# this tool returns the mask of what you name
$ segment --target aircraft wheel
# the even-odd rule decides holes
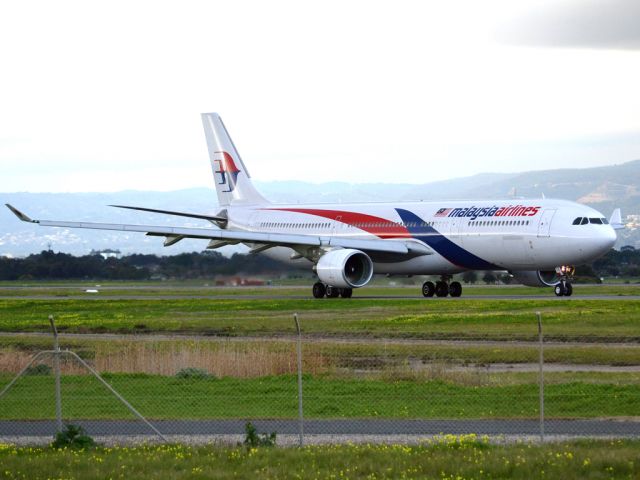
[[[313,285],[312,290],[314,299],[315,298],[324,298],[324,297],[326,293],[326,288],[324,284],[320,282],[317,282]]]
[[[571,296],[573,292],[572,284],[568,282],[567,282],[565,286],[565,296]]]
[[[435,293],[435,288],[436,288],[434,283],[430,281],[428,281],[423,283],[422,288],[422,295],[425,297],[433,297]]]
[[[563,283],[558,283],[554,288],[554,292],[556,296],[560,297],[565,295],[565,287]]]
[[[342,298],[351,298],[353,293],[353,290],[350,288],[343,288],[342,290],[341,288],[341,293],[340,293]]]
[[[435,285],[435,295],[438,297],[445,297],[447,296],[449,292],[449,288],[446,282],[442,281],[438,281]]]
[[[459,282],[455,281],[456,282],[452,282],[449,286],[449,295],[452,297],[460,297],[462,293],[462,286]]]
[[[326,294],[327,298],[337,298],[340,294],[340,289],[332,286],[327,286],[326,289]]]

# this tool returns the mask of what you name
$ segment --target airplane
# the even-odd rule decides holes
[[[314,298],[351,298],[354,289],[365,287],[376,273],[393,276],[436,275],[440,278],[437,282],[427,281],[422,284],[422,295],[426,297],[461,297],[463,286],[452,278],[454,274],[469,270],[506,271],[524,285],[553,287],[556,296],[570,296],[573,291],[571,281],[577,265],[591,262],[608,252],[616,241],[616,230],[624,227],[619,209],[615,210],[609,220],[595,209],[565,200],[541,199],[332,204],[272,204],[258,192],[220,116],[215,113],[204,113],[202,119],[220,210],[212,215],[120,205],[114,207],[207,220],[214,228],[198,228],[98,223],[32,219],[11,205],[6,206],[21,220],[45,226],[138,232],[165,238],[164,245],[171,246],[186,238],[208,240],[207,250],[240,243],[250,247],[250,253],[260,253],[289,262],[294,266],[313,269],[319,280],[311,288]]]

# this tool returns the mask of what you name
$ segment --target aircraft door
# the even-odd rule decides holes
[[[550,230],[552,219],[556,212],[556,209],[548,209],[544,210],[540,218],[538,228],[538,237],[550,237]]]
[[[463,244],[463,226],[462,228],[463,223],[466,219],[457,218],[453,217],[451,220],[447,234],[450,236],[451,240],[459,244]]]
[[[341,220],[342,222],[342,215],[339,215],[335,217],[335,221],[333,223],[331,231],[332,235],[335,235],[339,233],[338,231],[341,227],[342,225]]]
[[[257,231],[261,229],[259,227],[260,223],[260,214],[257,212],[253,212],[248,215],[247,222],[248,225],[250,230],[255,231]]]

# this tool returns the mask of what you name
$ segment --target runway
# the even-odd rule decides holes
[[[119,300],[165,300],[182,299],[205,300],[306,300],[331,302],[382,300],[394,301],[401,300],[409,300],[429,302],[458,302],[468,300],[528,300],[566,302],[585,300],[632,301],[640,301],[640,295],[575,295],[571,297],[557,297],[553,294],[545,295],[471,295],[454,298],[425,298],[418,295],[359,295],[355,292],[353,297],[346,299],[339,298],[331,299],[315,299],[310,295],[266,295],[262,294],[226,295],[192,295],[188,294],[158,295],[149,294],[145,295],[118,294],[103,292],[81,295],[0,295],[0,300]]]

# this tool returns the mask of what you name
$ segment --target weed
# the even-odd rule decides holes
[[[264,434],[259,434],[255,426],[251,422],[247,422],[245,426],[245,439],[243,443],[247,448],[268,447],[275,446],[276,442],[276,432],[272,432],[270,435]]]
[[[73,449],[87,449],[96,445],[95,441],[91,437],[87,435],[84,429],[80,426],[71,424],[67,424],[64,430],[57,433],[54,440],[51,444],[52,448],[60,449],[65,447]]]
[[[178,371],[175,375],[176,378],[187,379],[204,379],[212,377],[206,370],[198,368],[190,367],[186,367],[188,368],[183,368]]]
[[[45,364],[38,364],[29,366],[26,370],[24,374],[34,376],[51,375],[52,371],[51,367]]]

